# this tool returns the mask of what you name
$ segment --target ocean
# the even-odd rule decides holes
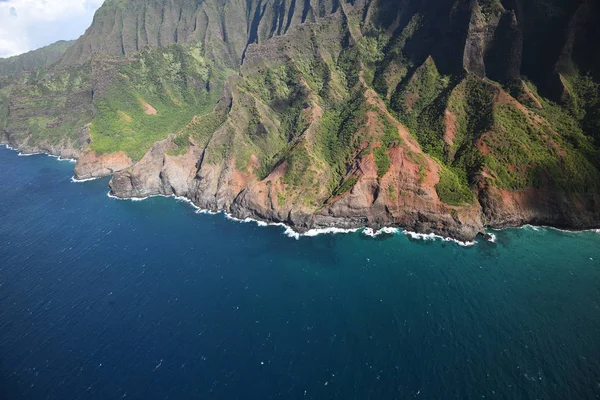
[[[83,399],[600,399],[600,234],[593,232],[572,233],[534,227],[497,231],[494,244],[481,239],[469,248],[452,242],[416,239],[399,232],[372,238],[361,232],[294,238],[286,236],[282,227],[233,222],[222,215],[198,214],[190,204],[170,198],[153,198],[137,202],[108,198],[108,178],[78,184],[71,181],[73,164],[42,155],[18,157],[16,152],[0,148],[0,400]]]

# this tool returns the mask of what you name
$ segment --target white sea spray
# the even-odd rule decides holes
[[[95,177],[83,179],[78,179],[73,176],[72,178],[71,176],[71,182],[76,183],[81,183],[88,182],[96,180],[101,179],[100,177]]]

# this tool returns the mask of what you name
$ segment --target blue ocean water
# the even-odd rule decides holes
[[[450,243],[413,240],[403,235],[374,239],[360,233],[296,239],[285,237],[281,228],[231,222],[221,215],[198,215],[190,205],[167,198],[154,198],[138,203],[107,198],[107,179],[77,184],[70,181],[73,165],[45,156],[20,157],[5,148],[0,149],[0,399],[374,399],[600,399],[600,234],[572,233],[530,228],[497,232],[497,243],[481,242],[469,249]]]

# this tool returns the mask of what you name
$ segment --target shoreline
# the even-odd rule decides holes
[[[315,237],[321,235],[351,234],[359,232],[364,235],[369,237],[376,238],[384,234],[393,235],[401,233],[415,240],[432,241],[452,242],[462,247],[470,247],[474,246],[479,242],[475,241],[465,242],[455,239],[434,234],[427,234],[409,231],[402,228],[390,227],[384,227],[377,230],[365,226],[356,228],[339,228],[335,227],[319,228],[310,229],[305,232],[298,232],[288,225],[282,222],[270,222],[247,217],[244,219],[238,218],[223,210],[217,212],[200,208],[193,203],[190,199],[184,197],[172,195],[154,195],[141,198],[123,198],[115,196],[109,191],[106,196],[114,200],[138,202],[144,201],[155,197],[170,198],[180,202],[186,203],[192,206],[197,214],[203,214],[214,215],[223,214],[225,218],[233,222],[242,223],[254,223],[260,227],[279,227],[284,228],[283,234],[290,238],[298,240],[302,237]],[[496,239],[486,241],[494,242]]]
[[[230,221],[241,223],[254,223],[261,227],[276,226],[284,228],[283,234],[298,241],[302,237],[315,237],[319,235],[334,234],[346,234],[359,232],[363,235],[374,238],[384,235],[395,235],[401,233],[415,240],[452,242],[462,247],[472,247],[478,244],[478,240],[464,241],[431,233],[422,233],[410,231],[399,227],[383,227],[376,229],[365,226],[353,228],[345,228],[331,227],[310,229],[304,232],[298,232],[288,225],[282,222],[265,221],[252,218],[238,218],[224,210],[216,211],[203,209],[194,204],[192,200],[182,196],[158,194],[141,198],[122,198],[114,195],[109,191],[106,196],[116,200],[138,202],[155,197],[173,198],[177,201],[186,203],[192,206],[197,214],[206,214],[213,215],[222,214]],[[536,231],[541,229],[552,230],[567,233],[577,233],[592,232],[600,234],[600,228],[573,230],[564,229],[545,225],[537,226],[529,224],[518,226],[497,228],[489,226],[485,229],[498,232],[508,229],[532,229]],[[0,143],[0,146],[4,145],[6,149],[18,152],[18,157],[24,157],[38,155],[45,155],[63,162],[75,163],[77,160],[54,155],[44,152],[25,154],[5,143]],[[71,183],[84,183],[104,178],[102,177],[95,177],[80,180],[72,176]],[[486,232],[485,242],[496,243],[497,237],[494,233]]]
[[[124,201],[141,202],[155,197],[170,198],[180,202],[186,203],[194,208],[197,214],[203,214],[214,215],[223,214],[225,218],[233,222],[242,223],[254,223],[260,227],[279,227],[284,228],[284,235],[297,240],[303,237],[313,237],[330,234],[334,235],[339,234],[348,234],[360,232],[362,235],[374,238],[384,235],[393,235],[402,234],[415,240],[430,241],[452,242],[462,247],[473,247],[480,242],[476,240],[470,241],[461,241],[450,237],[446,237],[432,233],[427,234],[410,231],[399,227],[384,227],[376,229],[365,226],[354,228],[339,228],[335,227],[319,228],[315,228],[302,232],[298,232],[288,225],[282,222],[272,222],[250,218],[238,218],[223,210],[219,211],[214,211],[200,208],[189,199],[185,197],[172,195],[154,195],[141,198],[123,198],[115,196],[109,191],[106,196],[115,200]],[[584,233],[593,233],[600,234],[600,229],[567,230],[550,226],[537,226],[529,224],[516,227],[509,227],[499,228],[487,227],[489,231],[499,232],[511,229],[531,229],[535,231],[548,230],[552,230],[565,233],[577,234]],[[498,237],[492,232],[486,232],[489,237],[485,238],[485,242],[496,243]]]
[[[24,153],[19,150],[18,148],[14,148],[12,147],[7,143],[0,143],[0,147],[3,146],[7,149],[16,152],[18,152],[17,156],[20,157],[27,157],[39,155],[44,155],[53,158],[57,159],[59,161],[66,161],[72,163],[76,163],[77,161],[76,159],[70,158],[66,158],[61,156],[55,155],[45,152]]]

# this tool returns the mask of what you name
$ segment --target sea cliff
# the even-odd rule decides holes
[[[401,227],[412,231],[469,241],[491,228],[533,224],[585,230],[600,227],[600,61],[592,50],[600,37],[595,27],[600,7],[592,0],[554,6],[545,1],[437,0],[424,4],[415,0],[298,1],[174,0],[156,2],[107,0],[95,17],[92,26],[55,61],[19,75],[0,77],[0,141],[27,153],[43,152],[77,159],[74,178],[82,180],[112,175],[110,193],[120,198],[172,195],[186,197],[202,209],[223,210],[237,217],[284,223],[301,232],[316,228]]]

